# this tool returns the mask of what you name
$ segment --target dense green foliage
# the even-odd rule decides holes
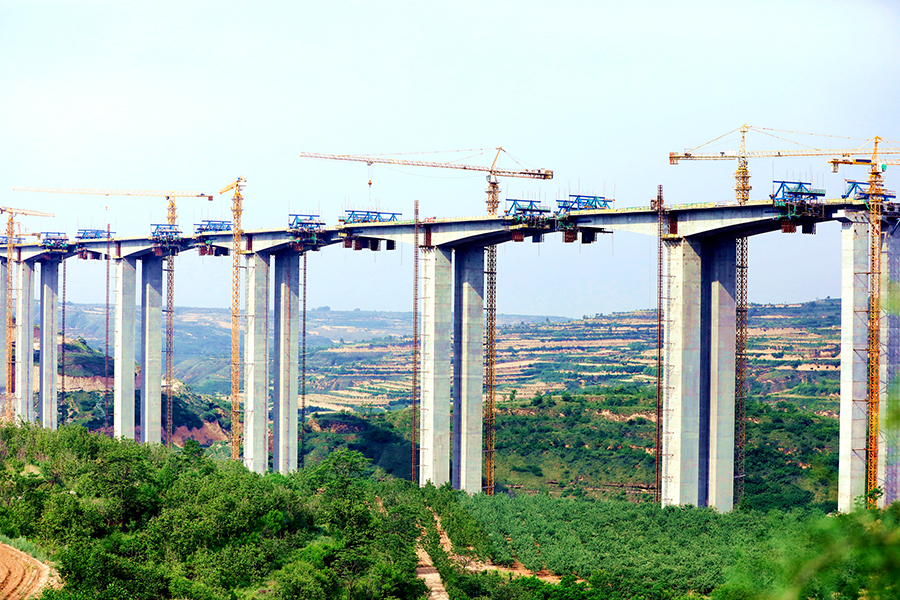
[[[319,465],[287,477],[275,474],[259,477],[237,463],[209,460],[196,442],[189,442],[179,454],[161,447],[107,438],[74,426],[54,432],[27,425],[0,428],[0,534],[31,539],[53,554],[66,583],[64,591],[48,594],[55,598],[230,598],[237,591],[250,598],[268,589],[267,598],[334,597],[340,593],[355,598],[419,598],[423,585],[416,579],[414,545],[417,525],[396,512],[382,513],[376,509],[372,484],[364,477],[367,463],[358,453],[337,452]]]

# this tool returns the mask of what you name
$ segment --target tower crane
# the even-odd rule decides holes
[[[240,456],[241,432],[241,425],[239,417],[240,399],[240,265],[239,258],[240,254],[242,205],[243,197],[241,192],[246,184],[246,179],[240,175],[236,180],[219,190],[219,195],[233,190],[232,203],[232,213],[233,217],[232,228],[233,237],[232,256],[233,275],[232,280],[231,351],[231,426],[230,447],[232,460],[239,460]]]
[[[190,191],[142,190],[118,189],[80,188],[58,188],[13,186],[14,191],[115,196],[127,196],[158,197],[165,198],[167,202],[167,222],[170,228],[174,228],[177,217],[175,198],[186,197],[206,198],[211,202],[214,196],[202,192]],[[168,255],[165,268],[166,274],[167,299],[166,314],[166,346],[165,350],[166,362],[167,402],[166,417],[166,444],[171,447],[173,432],[173,384],[174,378],[173,369],[174,293],[174,255]],[[109,322],[108,308],[105,321]],[[107,251],[107,262],[111,259]]]
[[[485,428],[487,436],[485,452],[485,472],[484,491],[489,495],[494,495],[494,454],[495,440],[494,417],[495,391],[496,323],[496,245],[485,247],[485,291],[486,295],[485,308],[485,393],[487,401],[484,411]],[[548,180],[553,178],[553,171],[548,169],[529,169],[515,170],[501,169],[497,166],[500,156],[505,150],[501,147],[497,147],[494,159],[490,167],[471,165],[449,162],[439,162],[386,158],[377,156],[359,155],[340,155],[302,152],[301,157],[363,162],[370,166],[374,164],[387,164],[441,168],[486,172],[488,185],[486,202],[489,215],[496,216],[499,203],[500,187],[498,177],[512,177]]]
[[[782,150],[748,151],[746,147],[746,133],[752,130],[763,133],[776,130],[744,125],[695,148],[680,153],[671,151],[669,155],[670,164],[677,164],[682,160],[738,160],[738,165],[735,174],[735,191],[737,204],[744,205],[749,199],[750,185],[749,158],[817,157],[822,156],[831,157],[832,170],[837,173],[838,164],[875,164],[879,152],[878,145],[882,138],[876,137],[853,149],[822,149],[809,147],[797,150]],[[748,250],[747,237],[736,239],[736,349],[735,416],[737,432],[736,455],[736,496],[739,501],[743,493],[744,475],[745,425],[747,390],[747,290]],[[699,152],[695,151],[736,132],[741,134],[739,149],[714,152]],[[880,201],[883,196],[879,195],[879,200],[869,207],[874,211],[877,203],[878,218],[873,214],[871,236],[877,235],[873,228],[878,227],[877,237],[870,237],[873,249],[880,238]],[[870,386],[877,386],[878,368],[878,352],[870,352]],[[870,341],[872,337],[873,326],[877,331],[879,315],[870,309]],[[880,306],[880,301],[873,297],[878,294],[879,288],[870,286],[870,304]],[[881,154],[900,154],[900,148],[881,149]],[[869,394],[869,422],[871,427],[872,393],[870,389]],[[876,392],[875,434],[877,438],[877,396]],[[863,148],[867,142],[874,142],[874,149]],[[875,360],[874,385],[872,381],[872,364]],[[877,439],[874,454],[877,474]],[[870,159],[856,159],[852,157],[872,155]],[[880,252],[873,252],[873,256],[877,253],[880,268]],[[874,269],[870,277],[875,281]]]
[[[881,269],[881,217],[882,207],[886,192],[883,185],[883,173],[887,167],[887,162],[895,163],[898,161],[879,161],[879,143],[883,140],[877,136],[873,140],[873,147],[870,158],[844,157],[831,159],[832,172],[838,172],[839,165],[859,165],[868,167],[868,187],[866,192],[870,215],[869,223],[870,239],[869,315],[868,324],[867,406],[866,481],[866,501],[869,508],[875,508],[876,498],[872,493],[878,486],[878,449],[880,394],[880,357]]]
[[[8,215],[6,235],[6,312],[5,316],[6,330],[6,422],[13,422],[13,404],[11,397],[14,392],[14,367],[13,342],[15,335],[15,327],[12,310],[13,274],[12,264],[13,258],[13,249],[16,237],[14,219],[16,215],[47,217],[54,217],[54,214],[26,209],[0,206],[0,214],[4,213]]]

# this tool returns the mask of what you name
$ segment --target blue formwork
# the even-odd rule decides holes
[[[384,222],[396,222],[401,213],[388,212],[365,210],[346,210],[347,216],[343,218],[344,223],[361,223]]]
[[[78,240],[88,240],[107,239],[107,231],[102,229],[79,229],[75,237]],[[109,237],[113,236],[115,232],[109,232]]]
[[[68,246],[68,239],[66,234],[62,232],[43,232],[40,234],[41,240],[41,247],[45,249],[56,250],[66,249]]]
[[[182,238],[181,235],[182,233],[176,225],[164,224],[151,224],[152,230],[151,237],[154,242],[159,243],[171,243],[180,242]]]
[[[212,220],[204,220],[199,224],[195,224],[195,234],[222,232],[232,231],[232,221]]]
[[[557,209],[556,214],[561,214],[579,210],[592,210],[607,209],[611,208],[611,200],[604,198],[606,197],[574,194],[570,194],[568,199],[563,199],[557,200]]]
[[[868,189],[869,187],[869,183],[860,181],[846,180],[847,188],[840,198],[845,199],[851,196],[856,200],[868,200],[870,196]],[[883,200],[895,198],[896,196],[895,192],[882,189],[881,194]]]
[[[295,231],[315,232],[324,229],[325,223],[319,220],[320,216],[318,215],[304,214],[290,214],[288,229]]]
[[[549,207],[542,205],[536,200],[507,199],[507,203],[511,203],[506,212],[507,215],[518,216],[539,217],[550,213],[551,211]]]
[[[776,191],[769,197],[777,203],[787,201],[797,201],[801,200],[808,201],[815,201],[825,197],[826,189],[811,188],[812,183],[793,181],[773,181],[773,184],[778,184]]]

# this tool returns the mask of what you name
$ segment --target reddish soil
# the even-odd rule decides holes
[[[13,599],[25,599],[38,597],[50,581],[50,568],[32,557],[20,551],[5,544],[0,543],[0,600]]]

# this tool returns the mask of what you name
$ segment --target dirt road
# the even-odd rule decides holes
[[[50,571],[49,567],[30,556],[5,544],[0,543],[0,600],[13,599],[17,600],[37,597],[48,583],[50,576]]]

